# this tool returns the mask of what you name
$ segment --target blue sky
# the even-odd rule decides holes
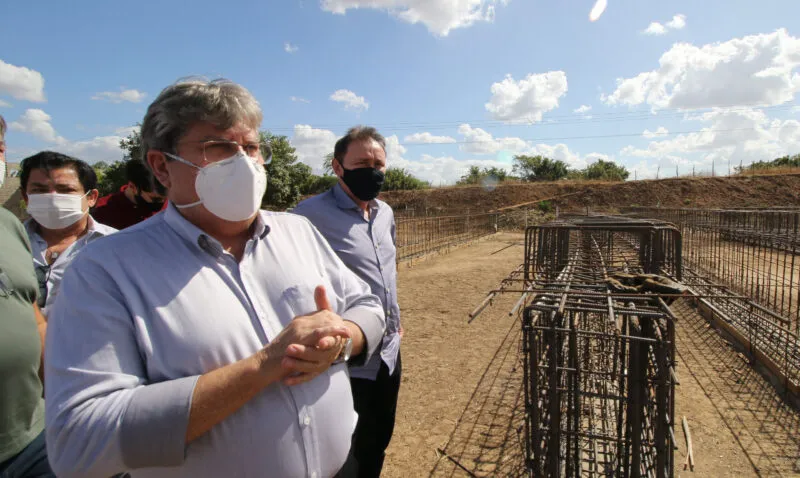
[[[314,0],[194,2],[138,1],[135,6],[96,1],[66,2],[18,2],[4,9],[0,39],[0,112],[11,125],[7,137],[10,162],[42,149],[62,150],[92,162],[119,160],[118,140],[142,117],[147,106],[163,87],[185,75],[223,76],[249,87],[264,109],[263,128],[290,137],[302,160],[318,170],[336,138],[353,124],[374,124],[389,138],[389,165],[403,167],[436,184],[452,183],[471,165],[509,167],[514,154],[544,154],[580,167],[598,158],[614,160],[635,171],[639,178],[668,174],[727,169],[728,161],[735,165],[800,152],[800,117],[795,96],[800,89],[800,28],[788,19],[800,18],[800,3],[795,0],[608,1],[608,7],[595,23],[588,20],[595,0]]]

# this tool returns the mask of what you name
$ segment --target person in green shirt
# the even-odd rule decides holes
[[[41,371],[43,344],[46,331],[46,322],[36,305],[39,286],[34,270],[27,235],[21,224],[7,209],[0,208],[0,478],[55,478],[48,462],[44,434],[44,407]],[[5,180],[5,145],[4,141],[5,121],[0,117],[0,187]]]

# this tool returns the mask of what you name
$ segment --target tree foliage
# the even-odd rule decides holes
[[[480,167],[474,165],[469,168],[468,172],[459,179],[456,184],[459,185],[474,185],[479,184],[486,180],[490,180],[498,182],[502,182],[512,178],[505,169],[497,167],[485,168],[481,169]]]
[[[582,171],[585,179],[593,180],[614,181],[624,181],[628,178],[630,174],[624,166],[616,164],[612,161],[608,161],[599,159]]]
[[[569,171],[567,164],[560,160],[555,160],[538,155],[537,156],[517,155],[514,159],[513,171],[515,175],[526,181],[555,181],[566,177]]]
[[[795,168],[800,167],[800,154],[792,155],[793,156],[788,155],[780,157],[770,161],[764,161],[762,160],[754,162],[748,166],[738,167],[740,166],[735,167],[735,171],[740,174],[750,170],[762,170],[782,168]]]
[[[388,168],[386,172],[384,185],[383,186],[383,191],[406,190],[412,190],[425,189],[431,187],[428,182],[418,179],[409,172],[401,168]]]

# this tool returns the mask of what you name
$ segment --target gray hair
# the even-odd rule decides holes
[[[336,142],[333,157],[338,160],[340,164],[343,164],[344,157],[346,156],[350,143],[357,141],[374,140],[379,143],[383,150],[386,151],[386,140],[374,127],[368,126],[356,126],[349,129],[345,135]]]
[[[221,129],[228,129],[238,124],[243,124],[258,130],[263,119],[263,115],[259,103],[245,87],[225,79],[210,80],[194,78],[180,80],[164,89],[148,108],[141,128],[142,158],[146,162],[147,152],[152,149],[174,153],[178,142],[186,133],[190,126],[198,122],[207,122]]]
[[[5,120],[1,114],[0,116],[0,141],[4,140],[5,134],[7,129],[7,125]]]

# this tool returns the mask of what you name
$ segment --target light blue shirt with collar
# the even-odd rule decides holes
[[[396,229],[393,211],[387,203],[376,199],[369,203],[369,220],[365,219],[363,212],[337,182],[330,190],[301,202],[291,213],[307,217],[319,230],[345,264],[370,286],[371,290],[381,301],[386,317],[386,332],[382,342],[380,355],[376,355],[364,366],[351,366],[351,377],[375,380],[379,371],[381,360],[387,364],[390,374],[394,372],[400,347],[400,312],[397,296]]]
[[[338,471],[347,457],[356,420],[346,364],[335,365],[310,382],[290,387],[279,383],[271,385],[201,437],[187,445],[185,437],[193,391],[199,375],[251,356],[267,344],[296,316],[315,312],[314,288],[324,284],[334,312],[362,327],[366,340],[365,361],[379,347],[385,326],[381,304],[365,284],[340,261],[319,232],[304,218],[284,213],[260,212],[240,263],[223,249],[221,244],[186,220],[172,204],[162,213],[89,246],[73,263],[62,280],[62,294],[49,319],[46,349],[46,430],[49,459],[59,477],[107,477],[128,469],[133,477],[329,477]]]
[[[80,251],[89,243],[99,238],[115,233],[117,229],[99,223],[89,216],[89,223],[87,233],[80,237],[57,257],[52,264],[47,264],[46,253],[48,246],[46,242],[39,233],[39,224],[31,218],[25,221],[24,225],[31,244],[34,267],[37,271],[37,276],[43,273],[46,280],[47,296],[42,312],[47,316],[59,292],[60,284],[66,269]]]

